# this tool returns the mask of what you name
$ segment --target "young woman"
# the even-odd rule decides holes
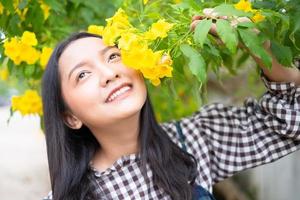
[[[52,55],[44,74],[42,91],[46,140],[52,192],[46,199],[63,200],[88,199],[173,199],[177,200],[200,199],[214,199],[209,193],[212,189],[212,185],[242,170],[271,162],[300,148],[300,95],[299,70],[283,68],[274,60],[272,72],[260,73],[268,91],[259,100],[249,99],[245,101],[244,107],[225,106],[218,103],[204,106],[192,115],[179,120],[158,124],[154,115],[143,77],[140,73],[122,64],[120,52],[117,47],[105,46],[99,36],[86,33],[76,33],[58,45]],[[283,80],[276,80],[272,76],[280,71],[286,73],[275,77]]]

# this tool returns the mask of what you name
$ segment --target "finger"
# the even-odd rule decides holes
[[[197,15],[192,17],[192,21],[199,20],[201,20],[205,18],[204,16]]]
[[[194,31],[197,25],[200,21],[201,20],[196,20],[192,22],[190,26],[190,28],[193,32]]]
[[[241,17],[237,18],[237,20],[239,23],[242,22],[251,22],[251,20],[247,17]]]
[[[204,15],[208,16],[212,16],[211,15],[213,12],[213,8],[207,8],[203,9],[203,11]]]
[[[251,20],[247,17],[239,17],[231,21],[231,26],[235,27],[239,24],[237,23],[247,22],[251,22]]]
[[[216,31],[217,27],[215,23],[213,23],[211,27],[210,32],[212,35],[217,36],[217,29]]]
[[[213,8],[205,8],[207,9],[203,9],[203,12],[206,17],[211,18],[218,18],[219,17],[217,12],[215,12]]]
[[[217,18],[227,20],[228,18],[228,16],[220,16]]]

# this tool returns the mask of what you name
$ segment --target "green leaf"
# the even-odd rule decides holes
[[[7,32],[8,32],[13,35],[20,35],[21,32],[19,28],[17,28],[20,21],[20,17],[17,15],[12,15],[12,16],[9,20],[7,28]]]
[[[28,78],[29,78],[34,74],[35,70],[35,66],[33,65],[27,65],[24,69],[24,76]]]
[[[255,34],[253,31],[245,29],[238,29],[239,34],[242,40],[245,45],[253,55],[254,55],[261,59],[264,65],[270,69],[272,65],[272,59],[271,57],[266,51],[263,47],[262,42],[259,36],[260,35]]]
[[[27,13],[25,21],[28,26],[32,26],[32,30],[36,33],[37,33],[44,29],[43,28],[44,17],[43,12],[39,4],[37,3],[35,4],[30,4],[30,8]]]
[[[185,62],[185,58],[183,57],[180,48],[178,52],[180,52],[181,55],[178,57],[176,57],[173,59],[174,63],[173,61],[173,66],[175,71],[174,73],[177,71],[182,74],[184,74],[183,67]]]
[[[18,7],[21,11],[22,10],[27,6],[28,2],[28,0],[23,0],[19,3]]]
[[[300,32],[300,13],[298,12],[297,12],[294,17],[295,18],[291,19],[293,23],[292,24],[292,30],[289,36],[289,38],[292,42],[297,50],[300,50],[300,46],[297,45],[297,41],[300,39],[298,37],[296,42],[296,36],[295,38],[296,32]]]
[[[188,0],[189,5],[195,10],[200,10],[201,7],[194,1],[196,0]]]
[[[222,63],[222,58],[218,49],[213,45],[209,42],[208,43],[204,45],[204,48],[202,54],[206,61],[208,68],[207,66],[207,71],[209,68],[212,69],[217,76],[218,78],[219,74],[219,68],[221,67]]]
[[[237,75],[237,69],[235,67],[233,58],[227,50],[227,52],[225,51],[220,51],[220,54],[222,58],[222,65],[228,70],[230,74],[235,75]]]
[[[232,5],[228,4],[222,4],[214,8],[214,10],[218,15],[219,16],[245,16],[250,17],[254,14],[252,14],[248,12],[249,13],[240,10],[234,9],[236,8]]]
[[[189,61],[188,65],[193,75],[195,75],[200,82],[203,83],[206,81],[206,64],[203,58],[200,53],[197,52],[197,50],[190,46],[186,44],[182,44],[180,47],[181,50],[184,55]]]
[[[227,20],[219,19],[216,23],[216,30],[219,36],[231,53],[234,54],[236,53],[237,46],[238,44],[238,40],[236,32],[231,26],[229,22]]]
[[[212,22],[211,18],[210,20],[201,20],[197,25],[195,29],[194,37],[194,41],[199,45],[199,47],[203,48],[203,44],[211,27],[212,23]]]
[[[236,66],[239,67],[243,65],[248,59],[250,55],[248,55],[250,54],[246,52],[242,52],[242,55],[238,58],[236,62]]]
[[[14,13],[15,11],[14,7],[13,6],[13,1],[11,0],[5,0],[1,1],[1,2],[4,8],[9,10],[10,13]]]
[[[171,94],[172,99],[177,100],[179,100],[179,97],[176,91],[174,83],[174,80],[170,79],[167,79],[165,80],[169,94]]]
[[[257,27],[256,26],[253,22],[241,22],[237,24],[238,27],[253,28]]]
[[[9,72],[9,74],[13,74],[12,73],[14,67],[14,64],[12,60],[9,59],[7,63],[7,68]]]
[[[291,51],[290,47],[284,46],[274,41],[271,41],[271,50],[274,56],[275,56],[279,63],[285,66],[291,66],[293,61],[292,51]]]
[[[44,0],[46,4],[50,6],[51,8],[52,9],[57,12],[64,12],[64,7],[62,3],[60,2],[62,1],[52,0]]]

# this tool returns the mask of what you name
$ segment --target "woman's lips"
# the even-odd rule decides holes
[[[106,101],[106,103],[111,103],[119,101],[125,98],[130,95],[130,94],[132,90],[132,86],[130,85],[126,85],[122,87],[117,91],[121,92],[121,94],[119,94],[117,95],[117,94],[118,92],[113,93]],[[118,96],[114,97],[114,95],[116,95]],[[125,91],[122,91],[123,90]]]

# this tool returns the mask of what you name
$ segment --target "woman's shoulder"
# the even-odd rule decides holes
[[[194,132],[197,131],[197,120],[200,110],[201,109],[197,110],[191,114],[187,116],[175,120],[175,119],[159,123],[159,124],[161,127],[167,134],[174,143],[179,144],[182,142],[182,137],[187,137],[192,135],[194,134],[190,132]]]
[[[212,103],[214,104],[207,105],[199,108],[192,113],[188,115],[175,120],[175,119],[163,122],[160,123],[160,125],[168,134],[175,135],[178,130],[177,125],[179,123],[182,129],[193,129],[195,124],[196,124],[198,119],[200,116],[201,112],[205,111],[208,107],[214,107],[218,106],[216,104],[218,103]]]

